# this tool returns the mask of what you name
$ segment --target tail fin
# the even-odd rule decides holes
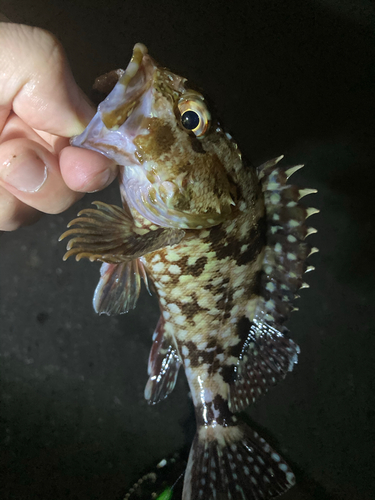
[[[226,427],[219,425],[204,427],[199,427],[191,448],[185,476],[182,500],[252,500],[273,498],[284,493],[295,484],[294,474],[284,460],[254,431],[244,424],[235,425],[235,416],[231,425]]]

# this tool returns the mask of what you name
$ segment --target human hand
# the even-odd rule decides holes
[[[62,47],[52,34],[38,28],[0,22],[0,230],[12,230],[37,220],[42,212],[53,214],[62,212],[80,198],[84,192],[92,192],[106,187],[116,177],[116,165],[99,153],[69,146],[69,137],[81,133],[95,112],[74,80]]]

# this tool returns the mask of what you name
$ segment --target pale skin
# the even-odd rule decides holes
[[[0,231],[11,231],[34,222],[44,213],[54,214],[63,212],[86,193],[102,189],[111,183],[117,174],[116,165],[99,153],[70,146],[69,138],[82,132],[96,111],[75,82],[62,47],[55,37],[42,29],[8,23],[0,23]]]

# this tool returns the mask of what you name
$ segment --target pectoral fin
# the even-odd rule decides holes
[[[63,258],[65,260],[74,254],[77,261],[83,258],[87,258],[91,261],[100,261],[115,264],[131,261],[151,252],[179,242],[185,234],[183,230],[177,229],[170,229],[159,227],[155,230],[139,227],[126,211],[114,205],[109,205],[98,201],[93,203],[97,208],[85,209],[78,213],[78,217],[69,223],[67,227],[76,226],[60,236],[59,241],[68,236],[72,236],[67,245],[67,251]]]

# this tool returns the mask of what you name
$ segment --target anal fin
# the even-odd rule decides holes
[[[155,330],[153,338],[153,344],[150,352],[148,368],[149,379],[146,385],[144,394],[147,401],[151,404],[155,404],[166,398],[173,389],[176,382],[181,362],[174,344],[173,339],[165,334],[163,317],[160,317],[159,321]]]

